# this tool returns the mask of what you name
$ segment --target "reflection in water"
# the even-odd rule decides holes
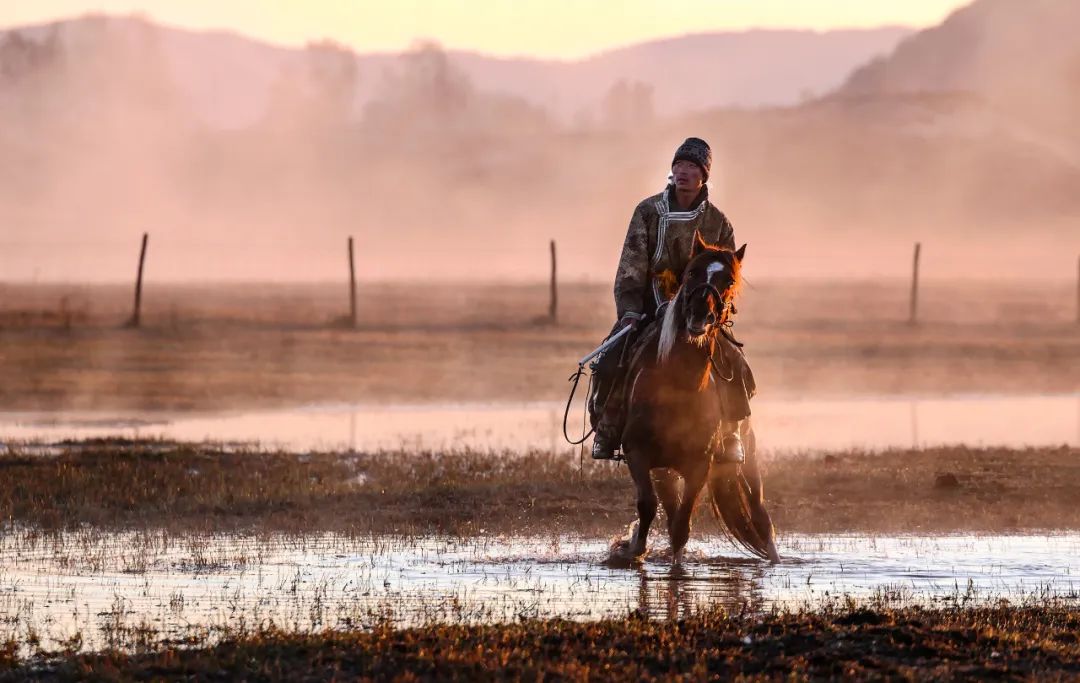
[[[705,605],[723,608],[730,612],[761,609],[764,604],[764,597],[761,590],[767,566],[754,559],[741,565],[736,560],[726,563],[707,575],[697,576],[692,568],[685,564],[669,568],[666,573],[654,574],[644,568],[639,570],[639,586],[637,610],[643,614],[655,618],[660,617],[675,620],[688,617]],[[707,594],[707,600],[700,599]]]
[[[173,440],[241,443],[293,450],[435,450],[464,447],[517,451],[527,449],[570,450],[561,437],[562,405],[556,403],[490,404],[341,405],[289,410],[203,416],[0,413],[0,442],[112,436],[165,438]],[[882,397],[788,401],[754,400],[754,421],[762,448],[769,452],[820,450],[901,448],[950,444],[1017,446],[1080,445],[1080,394],[1053,396],[975,396],[944,398]],[[574,411],[570,431],[574,431],[581,414]]]
[[[910,602],[1021,600],[1032,596],[1077,598],[1073,577],[1080,572],[1080,535],[903,537],[863,536],[791,536],[781,540],[782,563],[776,566],[739,556],[725,540],[692,541],[684,566],[673,568],[663,547],[653,552],[639,569],[605,568],[607,541],[553,537],[455,539],[318,536],[238,537],[173,537],[164,532],[108,534],[90,530],[47,536],[31,531],[9,530],[0,540],[0,638],[36,630],[50,645],[81,631],[88,648],[108,644],[119,627],[143,626],[159,637],[183,637],[202,627],[276,625],[301,629],[328,627],[362,628],[388,620],[400,626],[435,621],[473,622],[511,621],[524,617],[621,618],[635,612],[651,618],[680,618],[702,608],[718,606],[735,613],[786,606],[818,606],[848,596],[858,600],[886,596]]]

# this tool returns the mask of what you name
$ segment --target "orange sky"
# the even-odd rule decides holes
[[[969,0],[682,0],[455,0],[0,0],[0,27],[36,23],[93,12],[117,14],[140,13],[165,24],[194,28],[225,28],[278,44],[299,45],[312,40],[330,38],[362,52],[401,50],[421,39],[434,39],[445,46],[499,55],[526,55],[569,60],[617,46],[688,33],[761,27],[826,29],[901,24],[918,27],[935,24]]]

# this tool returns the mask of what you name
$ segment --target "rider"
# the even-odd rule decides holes
[[[639,328],[655,321],[658,308],[674,296],[689,259],[696,232],[708,243],[734,250],[733,228],[726,216],[709,201],[707,183],[712,161],[711,147],[701,138],[689,137],[675,152],[668,186],[664,191],[640,202],[632,215],[619,262],[614,288],[618,320],[611,334],[627,326],[635,328],[628,336],[635,337],[641,333]],[[601,356],[595,368],[596,382],[590,405],[595,432],[592,454],[593,459],[612,459],[620,443],[625,417],[625,403],[621,389],[628,349],[633,345],[633,340],[620,343]],[[724,415],[721,427],[723,454],[717,454],[716,461],[742,463],[743,453],[740,432],[741,421],[750,415],[749,399],[753,392],[753,380],[742,354],[726,337],[721,337],[721,349],[739,371],[733,372],[729,381],[718,379]]]

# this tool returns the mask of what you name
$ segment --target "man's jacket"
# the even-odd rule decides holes
[[[688,262],[695,231],[699,231],[706,242],[731,249],[735,248],[732,226],[723,213],[708,200],[708,189],[704,186],[693,207],[686,211],[672,211],[674,200],[674,186],[669,186],[665,191],[642,201],[636,208],[630,221],[616,276],[614,289],[618,319],[628,316],[639,318],[646,315],[653,320],[657,307],[675,295]]]

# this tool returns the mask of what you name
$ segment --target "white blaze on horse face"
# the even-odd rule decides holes
[[[716,273],[720,273],[724,272],[725,268],[724,264],[718,261],[708,264],[706,271],[706,280],[711,283],[712,276]]]
[[[661,362],[666,362],[674,346],[679,334],[679,322],[675,311],[680,307],[680,300],[684,290],[681,288],[676,296],[668,305],[663,320],[658,345],[658,355]],[[726,267],[722,262],[716,261],[709,264],[706,268],[706,282],[711,283],[713,276],[718,273],[726,272]],[[708,335],[702,334],[690,340],[702,347],[708,340]]]

